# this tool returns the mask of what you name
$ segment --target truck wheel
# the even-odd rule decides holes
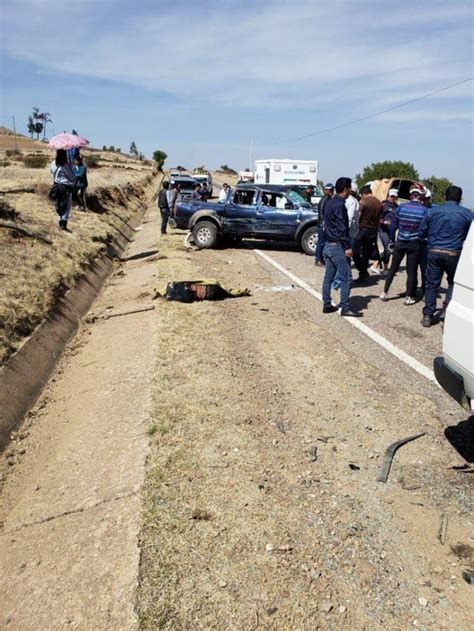
[[[207,221],[203,220],[198,222],[194,227],[192,231],[193,240],[196,246],[201,249],[214,247],[218,239],[218,227],[211,221]]]
[[[314,256],[316,251],[316,247],[318,238],[318,231],[317,226],[312,226],[307,229],[303,234],[301,240],[301,246],[303,250],[307,255]]]

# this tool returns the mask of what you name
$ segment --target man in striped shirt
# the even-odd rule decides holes
[[[419,233],[420,225],[427,213],[427,209],[423,202],[426,192],[426,187],[420,183],[413,183],[410,188],[410,201],[399,206],[393,215],[390,227],[390,246],[393,250],[392,262],[385,281],[384,290],[381,296],[382,301],[388,301],[388,292],[394,278],[406,254],[407,259],[406,268],[407,272],[406,293],[405,305],[411,305],[416,302],[417,280],[417,270],[420,252],[420,244]],[[393,249],[393,242],[398,228],[398,237]]]

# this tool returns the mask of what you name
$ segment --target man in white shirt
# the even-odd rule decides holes
[[[218,201],[222,203],[228,203],[230,197],[231,191],[230,186],[226,183],[224,183],[219,195]]]

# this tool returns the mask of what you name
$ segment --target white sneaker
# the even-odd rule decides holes
[[[408,306],[415,304],[416,302],[415,298],[407,296],[404,303],[407,307]]]
[[[382,274],[382,271],[378,268],[371,266],[369,269],[369,271],[373,273],[373,274],[380,275]]]
[[[384,302],[388,301],[389,297],[388,299],[388,294],[384,292],[383,292],[380,297],[380,299]]]

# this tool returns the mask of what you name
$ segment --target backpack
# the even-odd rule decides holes
[[[52,186],[48,194],[49,198],[54,201],[60,201],[65,200],[68,195],[70,191],[70,187],[60,183],[55,182]]]

